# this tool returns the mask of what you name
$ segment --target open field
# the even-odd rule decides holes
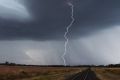
[[[73,77],[71,76],[74,76],[79,73],[82,74],[83,71],[84,73],[87,68],[71,67],[44,67],[28,66],[2,66],[1,64],[0,69],[0,80],[69,80]],[[101,79],[99,80],[120,80],[120,68],[92,68],[88,75],[89,79],[87,80],[90,80],[90,78],[96,78],[94,77],[99,78],[95,80]],[[77,79],[74,80],[79,80],[79,75]]]
[[[66,68],[60,67],[41,67],[25,66],[0,66],[0,80],[64,80],[70,76],[72,76],[72,75],[82,71],[84,68],[70,68],[64,67]]]
[[[120,80],[120,68],[93,68],[93,70],[101,80]]]

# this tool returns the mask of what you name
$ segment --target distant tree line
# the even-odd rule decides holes
[[[14,66],[30,66],[43,67],[120,67],[120,64],[116,64],[102,65],[72,65],[74,66],[68,65],[66,66],[62,65],[32,65],[22,64],[18,64],[6,61],[5,63],[0,63],[0,65]]]
[[[11,62],[6,61],[5,63],[0,63],[0,65],[4,65],[13,66],[21,66],[19,65],[23,66],[22,65],[24,66],[24,64],[18,64]]]
[[[108,67],[120,67],[120,64],[109,64]]]

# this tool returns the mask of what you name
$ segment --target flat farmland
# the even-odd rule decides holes
[[[93,68],[93,70],[100,79],[101,80],[120,80],[120,68]]]
[[[64,80],[69,77],[79,72],[80,72],[86,68],[76,68],[72,67],[74,68],[64,67],[43,67],[27,66],[0,66],[0,80]]]
[[[84,73],[86,75],[87,73],[86,80],[90,80],[94,78],[96,80],[120,80],[120,68],[102,68],[94,67],[89,70],[87,70],[89,68],[81,67],[45,67],[29,66],[7,66],[1,65],[0,68],[0,80],[71,80],[75,77],[76,79],[73,80],[75,80],[82,80],[78,78],[80,77],[81,78],[80,76]],[[78,74],[79,72],[79,76]],[[88,72],[89,71],[89,74]]]

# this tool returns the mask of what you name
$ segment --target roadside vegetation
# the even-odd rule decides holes
[[[94,68],[93,70],[95,71],[98,77],[102,80],[120,80],[120,68]]]
[[[68,77],[72,76],[72,75],[77,73],[78,72],[82,71],[82,69],[80,68],[76,68],[60,67],[43,67],[27,66],[0,66],[0,80],[64,80]]]

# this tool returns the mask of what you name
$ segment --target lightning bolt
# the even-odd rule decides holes
[[[63,62],[64,62],[64,66],[68,65],[67,64],[66,61],[65,56],[67,53],[67,48],[69,41],[69,39],[67,35],[69,34],[69,30],[72,26],[75,20],[74,17],[74,6],[69,0],[68,5],[69,7],[70,5],[71,11],[71,17],[72,21],[70,23],[66,28],[66,31],[64,35],[65,41],[66,39],[64,46],[64,52],[62,56]]]

